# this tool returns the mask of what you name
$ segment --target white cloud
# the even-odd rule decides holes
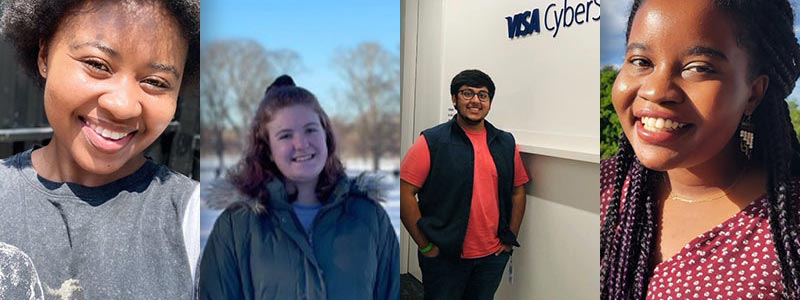
[[[628,14],[629,14],[631,1],[621,0],[606,0],[601,3],[601,58],[601,65],[614,64],[618,64],[621,62],[625,46],[625,33]]]

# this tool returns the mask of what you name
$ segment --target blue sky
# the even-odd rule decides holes
[[[303,68],[298,74],[291,74],[297,84],[306,88],[315,93],[328,113],[336,113],[334,90],[343,88],[344,83],[340,79],[332,63],[333,56],[337,49],[353,48],[360,43],[367,41],[378,42],[386,49],[399,56],[400,38],[400,20],[399,1],[348,0],[336,1],[302,1],[246,0],[229,1],[215,0],[204,0],[202,4],[201,25],[201,43],[222,39],[253,39],[261,43],[267,50],[286,49],[293,50],[299,54]]]
[[[610,65],[619,65],[622,61],[624,53],[625,44],[624,35],[628,15],[632,1],[626,0],[607,0],[602,3],[601,10],[602,17],[601,24],[601,66]],[[800,0],[789,0],[795,10],[795,20],[794,29],[796,37],[800,32],[800,25],[798,22],[798,10],[800,10]],[[797,101],[800,97],[800,87],[796,87],[789,98]]]

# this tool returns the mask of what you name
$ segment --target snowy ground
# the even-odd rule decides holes
[[[382,170],[378,173],[383,176],[381,184],[384,191],[384,197],[386,201],[382,203],[388,214],[394,227],[396,233],[399,237],[400,222],[399,181],[397,173],[399,163],[396,159],[392,160],[381,161]],[[201,159],[200,166],[201,200],[205,203],[207,190],[216,179],[214,177],[214,169],[217,164],[216,160],[210,159]],[[204,203],[201,209],[201,247],[205,246],[209,234],[213,227],[214,222],[222,211],[210,209]],[[347,174],[350,176],[356,176],[372,165],[363,160],[348,160],[343,163],[347,166]],[[235,158],[226,158],[226,166],[236,161]]]

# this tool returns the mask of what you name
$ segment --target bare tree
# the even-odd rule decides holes
[[[387,132],[399,132],[399,121],[397,128],[387,128],[387,116],[399,115],[399,58],[385,49],[379,44],[372,42],[364,42],[351,49],[339,50],[334,58],[334,64],[341,74],[346,86],[343,92],[344,97],[351,103],[355,110],[355,129],[361,137],[361,148],[370,154],[373,163],[373,170],[378,170],[380,166],[380,160],[385,154],[394,153],[394,147],[399,150],[398,139],[386,139]]]
[[[201,51],[201,111],[204,136],[209,137],[213,146],[205,148],[212,148],[218,159],[219,164],[215,174],[219,177],[224,169],[224,155],[226,148],[224,136],[228,132],[232,132],[240,140],[248,129],[258,102],[262,99],[264,91],[277,72],[288,72],[299,67],[299,56],[291,50],[278,50],[273,53],[269,52],[258,42],[251,40],[222,40],[210,42]]]

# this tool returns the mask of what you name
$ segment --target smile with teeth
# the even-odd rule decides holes
[[[660,118],[650,117],[641,117],[641,122],[644,128],[649,131],[671,131],[676,130],[687,125],[673,120]]]
[[[126,132],[128,133],[114,131],[103,127],[99,125],[93,124],[87,122],[87,125],[91,128],[98,134],[105,138],[113,140],[119,140],[127,136],[133,132]]]
[[[297,156],[293,158],[293,161],[298,162],[303,162],[309,160],[311,160],[316,155],[312,154],[306,154],[308,155],[303,155]]]

